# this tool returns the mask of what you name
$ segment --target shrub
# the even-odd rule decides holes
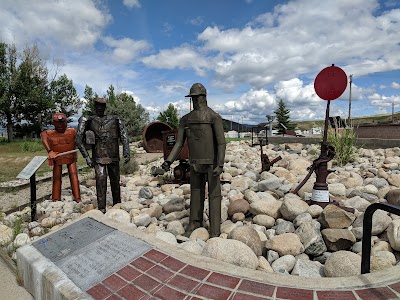
[[[126,163],[125,164],[123,159],[120,160],[120,174],[125,175],[127,175],[135,173],[139,168],[138,169],[138,164],[134,158],[134,152],[131,152],[131,157],[129,162]]]
[[[357,148],[356,146],[357,138],[356,134],[354,129],[345,129],[338,131],[333,130],[335,129],[329,129],[327,139],[330,144],[335,148],[336,154],[333,162],[340,166],[344,165],[355,160]]]

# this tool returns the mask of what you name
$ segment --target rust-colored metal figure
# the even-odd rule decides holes
[[[178,156],[186,140],[188,145],[189,152],[190,172],[191,199],[190,204],[190,216],[189,225],[186,231],[186,235],[190,235],[193,230],[199,227],[203,226],[203,215],[205,195],[205,188],[206,182],[208,182],[209,202],[210,236],[213,237],[219,236],[220,232],[221,214],[221,198],[220,175],[223,170],[225,152],[226,144],[224,134],[222,119],[219,115],[207,106],[206,94],[207,94],[205,87],[200,83],[195,83],[191,88],[189,93],[186,97],[191,97],[193,104],[193,110],[181,118],[175,145],[167,158],[162,165],[162,169],[169,170],[171,164]]]
[[[282,158],[283,157],[279,156],[270,161],[268,155],[263,153],[262,143],[263,139],[259,139],[259,140],[261,151],[261,160],[262,168],[260,173],[264,172],[265,171],[269,171],[270,169],[273,165],[274,164],[282,159]]]
[[[55,113],[52,118],[52,122],[55,128],[54,130],[46,130],[41,133],[41,139],[44,146],[48,153],[49,165],[53,165],[53,173],[52,196],[53,201],[61,200],[62,167],[62,165],[67,165],[69,176],[72,192],[76,202],[81,202],[79,183],[78,178],[76,160],[77,162],[77,152],[75,143],[76,131],[74,128],[67,128],[67,118],[65,114],[61,113]]]
[[[94,167],[96,176],[96,188],[98,204],[98,209],[104,213],[106,209],[107,176],[109,175],[111,189],[113,201],[113,205],[121,202],[120,192],[119,141],[121,140],[123,147],[123,152],[124,162],[127,163],[130,159],[130,154],[128,136],[123,120],[119,116],[111,115],[105,115],[106,101],[104,98],[96,98],[94,103],[95,109],[95,115],[87,117],[82,116],[79,120],[76,142],[77,146],[85,159],[89,167]],[[92,158],[90,157],[85,145],[89,145],[92,150]]]

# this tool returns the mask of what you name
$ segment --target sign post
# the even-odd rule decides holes
[[[30,201],[31,209],[31,221],[35,221],[36,219],[36,178],[35,173],[39,167],[43,164],[43,162],[47,160],[47,156],[35,156],[25,167],[17,176],[16,178],[21,179],[28,179],[30,180],[30,184],[31,202]]]
[[[345,90],[347,86],[347,74],[340,68],[333,65],[322,70],[317,76],[314,82],[314,88],[318,96],[324,100],[328,101],[327,103],[325,120],[323,138],[321,145],[321,154],[313,163],[309,168],[309,172],[300,184],[296,188],[292,193],[297,193],[299,190],[306,182],[315,170],[316,176],[316,181],[313,188],[311,200],[311,204],[317,204],[321,206],[325,206],[330,203],[328,185],[326,181],[330,171],[327,166],[328,162],[333,159],[335,155],[335,148],[327,142],[327,137],[329,117],[330,101],[339,98]]]

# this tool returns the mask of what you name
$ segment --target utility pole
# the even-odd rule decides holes
[[[348,119],[347,126],[350,127],[351,127],[351,104],[352,88],[352,80],[353,74],[352,74],[348,77],[350,77],[350,88],[349,93],[350,91],[349,98],[349,104]]]
[[[230,130],[232,131],[233,125],[233,115],[231,115],[231,126]]]
[[[392,124],[394,124],[394,102],[392,102]]]
[[[243,116],[241,116],[241,132],[245,131],[243,129]]]

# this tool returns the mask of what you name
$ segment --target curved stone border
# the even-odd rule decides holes
[[[22,247],[21,255],[18,259],[18,266],[22,274],[34,274],[35,279],[25,285],[28,291],[39,293],[41,297],[45,291],[52,287],[58,291],[52,291],[51,295],[62,295],[63,299],[72,299],[68,296],[86,295],[98,299],[228,299],[233,300],[244,299],[248,300],[263,299],[323,300],[370,299],[400,299],[400,265],[387,270],[358,276],[335,278],[308,278],[262,272],[239,267],[220,261],[190,253],[170,245],[126,224],[118,223],[106,217],[97,210],[92,210],[81,217],[90,217],[96,220],[143,241],[153,248],[86,291],[81,291],[67,278],[62,276],[61,271],[54,273],[56,268],[44,260],[40,265],[37,255],[33,255],[31,246]],[[70,294],[63,287],[63,282],[67,283]],[[39,284],[44,288],[37,288],[38,280],[44,281]]]

